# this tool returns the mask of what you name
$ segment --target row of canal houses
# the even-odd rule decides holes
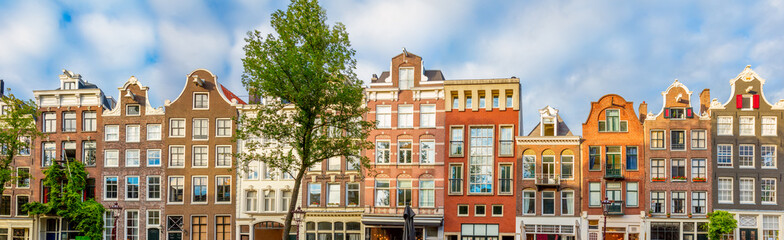
[[[735,239],[780,239],[784,209],[778,200],[782,172],[776,163],[782,143],[779,118],[784,117],[784,100],[771,104],[761,91],[765,81],[748,67],[730,82],[729,100],[711,99],[707,88],[692,102],[693,92],[677,80],[662,92],[662,108],[649,113],[645,101],[637,107],[619,95],[609,94],[592,103],[581,134],[572,132],[555,107],[545,106],[539,109],[539,123],[528,132],[522,132],[519,78],[447,80],[440,70],[426,70],[421,57],[405,51],[391,59],[390,69],[372,77],[366,89],[367,120],[378,122],[368,139],[375,147],[364,152],[373,167],[369,172],[357,168],[352,158],[333,158],[310,168],[303,180],[298,205],[305,212],[289,235],[292,239],[323,240],[396,240],[402,235],[402,214],[407,204],[417,213],[415,221],[418,239],[493,240],[706,239],[707,213],[720,209],[734,213],[739,225],[732,235]],[[265,151],[245,148],[244,143],[233,139],[237,116],[255,114],[255,105],[265,103],[262,98],[243,100],[223,86],[211,72],[199,68],[186,76],[181,94],[161,107],[150,106],[148,88],[133,76],[118,88],[118,98],[106,96],[100,88],[72,72],[63,70],[57,89],[33,91],[41,112],[37,124],[47,137],[32,140],[32,149],[21,153],[11,164],[17,172],[31,174],[8,185],[0,200],[0,239],[28,239],[67,240],[79,235],[72,224],[55,216],[29,216],[18,207],[29,201],[48,201],[48,190],[41,185],[44,169],[63,160],[84,162],[89,174],[84,199],[96,199],[106,207],[104,239],[193,239],[276,239],[285,234],[282,223],[293,195],[294,178],[261,162],[239,165],[232,154],[242,151]]]

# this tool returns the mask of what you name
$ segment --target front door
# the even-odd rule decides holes
[[[151,228],[147,229],[147,240],[159,240],[159,233],[160,233],[159,229],[155,228]]]
[[[757,229],[740,229],[740,240],[756,240],[757,238]]]

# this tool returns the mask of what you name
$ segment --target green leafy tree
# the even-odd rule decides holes
[[[718,240],[722,239],[723,235],[726,234],[732,233],[737,226],[737,220],[735,220],[733,214],[725,211],[718,210],[708,214],[709,218],[708,230],[709,234],[709,239]]]
[[[14,177],[12,163],[14,162],[14,158],[22,152],[29,154],[32,139],[42,136],[42,133],[38,130],[34,116],[37,114],[37,106],[33,100],[23,100],[16,97],[10,93],[10,89],[8,89],[9,94],[0,97],[2,102],[2,113],[0,113],[0,144],[3,148],[0,151],[0,194],[4,191],[6,183],[10,182],[17,178],[28,178],[29,175]]]
[[[276,33],[264,36],[260,31],[249,32],[245,48],[243,83],[252,96],[259,96],[267,100],[248,115],[241,115],[239,121],[242,127],[237,130],[236,139],[242,141],[247,150],[237,154],[238,166],[246,170],[249,162],[262,161],[272,168],[294,176],[295,184],[289,209],[295,209],[304,172],[310,167],[332,157],[346,157],[364,169],[369,167],[368,159],[361,155],[362,150],[371,148],[373,144],[365,140],[374,123],[362,120],[367,109],[363,103],[363,92],[362,83],[353,71],[356,67],[355,51],[351,48],[345,26],[337,22],[332,28],[326,24],[326,13],[315,0],[292,0],[286,11],[279,10],[272,14],[271,23]],[[292,211],[286,215],[283,240],[291,230]]]
[[[44,170],[45,177],[42,184],[49,189],[48,197],[49,201],[46,203],[34,202],[28,203],[23,206],[23,210],[28,211],[32,215],[55,215],[77,224],[75,228],[91,239],[98,240],[102,238],[103,230],[103,215],[105,208],[99,203],[92,199],[82,201],[82,193],[86,186],[87,173],[83,164],[79,161],[68,161],[67,163],[55,164]]]

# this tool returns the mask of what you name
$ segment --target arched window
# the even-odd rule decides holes
[[[245,208],[246,212],[256,212],[258,203],[257,200],[257,192],[254,190],[249,190],[245,192],[246,199],[245,204]]]

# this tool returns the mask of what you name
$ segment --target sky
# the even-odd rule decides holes
[[[606,94],[615,93],[636,104],[647,101],[649,111],[658,113],[662,106],[661,94],[676,78],[685,84],[697,99],[702,89],[711,88],[711,97],[723,102],[729,98],[729,82],[749,64],[766,82],[764,92],[769,102],[773,103],[784,97],[784,0],[742,1],[598,1],[566,0],[540,1],[408,0],[384,1],[329,0],[321,2],[331,23],[340,22],[346,25],[356,55],[358,76],[367,82],[372,74],[388,70],[391,58],[406,49],[424,58],[426,69],[441,69],[447,79],[505,78],[515,76],[521,80],[524,119],[523,128],[527,134],[538,122],[538,110],[548,105],[556,108],[574,133],[580,135],[582,123],[586,120],[591,102]],[[242,97],[248,97],[241,84],[243,49],[247,32],[256,29],[264,33],[274,32],[269,23],[271,12],[287,7],[288,1],[212,0],[121,1],[117,0],[27,1],[0,0],[0,76],[16,95],[33,99],[32,90],[54,89],[58,87],[58,75],[65,69],[81,74],[84,80],[97,84],[107,95],[117,97],[119,87],[131,76],[135,76],[145,85],[150,86],[151,102],[157,106],[177,97],[188,73],[198,68],[206,68],[218,76],[220,82]]]

